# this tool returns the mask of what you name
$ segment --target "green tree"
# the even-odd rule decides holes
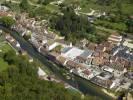
[[[91,34],[95,33],[95,29],[89,22],[86,16],[80,16],[76,15],[72,6],[68,7],[62,9],[62,13],[64,13],[64,15],[62,16],[55,17],[55,16],[50,19],[50,23],[52,28],[57,29],[55,30],[59,31],[62,36],[65,36],[66,39],[72,41],[74,43],[78,40],[85,38],[87,38],[89,34]]]
[[[133,33],[133,18],[129,18],[126,23],[127,27],[128,27],[128,31],[129,33]]]
[[[30,7],[30,5],[28,1],[29,0],[22,0],[20,4],[19,5],[22,11],[29,11]]]
[[[38,0],[38,3],[41,4],[46,5],[55,0]]]
[[[15,21],[12,17],[6,16],[0,18],[0,23],[1,23],[7,27],[10,27],[15,24]]]

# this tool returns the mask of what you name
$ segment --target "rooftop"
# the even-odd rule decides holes
[[[129,39],[126,39],[124,43],[123,44],[123,45],[133,49],[133,41]]]
[[[79,49],[75,47],[72,48],[68,47],[64,50],[62,51],[64,52],[66,52],[62,55],[68,58],[73,60],[75,58],[80,55],[85,51],[80,49]]]
[[[72,47],[65,47],[67,48],[63,48],[61,52],[64,53],[68,52],[71,48],[72,50]]]
[[[57,60],[60,62],[58,63],[64,64],[65,63],[67,59],[65,57],[59,56],[58,55]]]
[[[92,55],[93,51],[87,50],[85,50],[80,56],[80,57],[85,58],[86,58]]]

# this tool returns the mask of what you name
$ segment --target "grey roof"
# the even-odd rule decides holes
[[[128,50],[129,52],[129,48],[128,47],[124,47],[123,45],[123,48],[119,50],[119,51],[116,55],[116,56],[121,57],[128,60],[128,61],[132,62],[133,60],[133,54],[131,53],[127,53]]]
[[[61,52],[64,53],[68,52],[71,48],[72,50],[72,47],[65,47],[67,48],[63,48]]]
[[[80,56],[84,58],[87,58],[88,56],[92,55],[93,51],[89,50],[85,50]]]
[[[121,57],[129,61],[129,62],[133,62],[133,53],[130,52],[128,47],[122,46],[117,46],[113,48],[111,53],[113,54],[116,50],[119,50],[117,54],[116,55],[116,56]],[[127,53],[128,50],[130,53]]]

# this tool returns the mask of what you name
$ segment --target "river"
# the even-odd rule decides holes
[[[78,89],[85,94],[92,95],[90,96],[95,96],[101,98],[103,100],[111,100],[113,99],[102,91],[101,90],[102,88],[92,83],[91,82],[84,79],[78,76],[70,74],[70,77],[74,77],[69,80],[66,78],[67,77],[62,74],[64,73],[68,73],[68,71],[63,68],[60,67],[54,64],[50,61],[43,55],[38,52],[28,41],[24,40],[22,36],[21,36],[16,32],[8,29],[4,27],[0,26],[0,30],[1,29],[11,34],[20,44],[23,49],[28,52],[28,54],[42,62],[45,66],[59,78],[67,83],[68,83],[74,87]]]

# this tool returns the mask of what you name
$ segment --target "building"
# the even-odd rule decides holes
[[[74,59],[74,60],[79,63],[84,63],[89,64],[90,62],[91,57],[93,53],[93,51],[87,50],[83,50],[85,51]]]
[[[76,57],[81,55],[84,51],[84,50],[79,49],[75,47],[67,47],[65,48],[61,51],[61,55],[71,60],[74,60]]]
[[[119,45],[120,44],[122,40],[122,36],[117,35],[113,35],[113,34],[109,36],[108,41],[109,42],[113,43],[114,44]]]
[[[62,56],[58,56],[56,59],[60,64],[65,65],[66,65],[67,61],[67,59],[66,58]]]
[[[129,48],[133,49],[133,40],[127,39],[126,39],[123,44],[125,46]]]
[[[0,6],[0,11],[7,12],[5,11],[9,11],[9,8],[5,6],[1,5]]]
[[[133,62],[133,51],[128,48],[129,47],[121,46],[117,46],[113,48],[111,52],[113,56],[121,57],[122,58],[130,62]]]
[[[75,69],[81,67],[82,67],[82,65],[70,60],[69,59],[66,63],[66,67],[70,69]],[[81,65],[81,66],[80,67],[80,65]]]
[[[48,51],[51,51],[52,50],[60,44],[58,43],[53,40],[49,40],[46,44],[46,47]]]
[[[109,63],[110,55],[108,53],[104,52],[94,52],[92,59],[93,57],[92,62],[93,65],[98,65],[99,66],[104,65],[108,63]]]

